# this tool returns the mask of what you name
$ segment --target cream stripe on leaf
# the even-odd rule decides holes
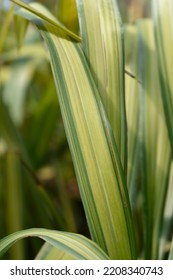
[[[162,91],[162,98],[164,106],[165,115],[172,152],[173,157],[173,81],[172,77],[173,69],[173,23],[172,11],[173,11],[173,0],[153,0],[153,13],[155,32],[155,37],[157,49],[157,57],[159,69],[161,89]]]
[[[144,189],[145,205],[144,209],[145,211],[145,257],[148,259],[158,259],[158,245],[159,247],[158,239],[159,239],[162,226],[163,212],[165,205],[165,198],[167,191],[170,168],[171,151],[169,141],[165,120],[161,95],[156,55],[156,49],[154,38],[153,21],[149,20],[139,20],[137,23],[139,35],[139,47],[140,52],[138,52],[140,56],[139,63],[139,73],[142,81],[141,100],[140,110],[143,116],[142,132],[142,155],[143,191]]]
[[[23,231],[16,232],[0,240],[0,256],[6,252],[10,247],[18,241],[24,238],[29,237],[38,237],[42,239],[51,245],[55,247],[60,249],[68,254],[69,254],[75,259],[91,260],[94,259],[109,259],[108,257],[95,243],[88,239],[80,235],[71,233],[55,231],[53,230],[49,230],[41,228],[36,229],[32,228],[34,229],[23,230]]]
[[[126,131],[125,97],[124,94],[124,62],[122,42],[122,31],[120,18],[115,0],[77,0],[80,27],[82,39],[82,47],[87,58],[88,63],[99,92],[100,93],[107,112],[110,123],[112,127],[116,143],[123,167],[126,169],[127,160],[126,155],[127,142]]]
[[[112,258],[132,258],[131,251],[134,246],[130,246],[131,230],[131,225],[127,229],[127,222],[130,216],[128,199],[124,189],[125,185],[120,162],[118,162],[118,155],[111,137],[109,134],[109,129],[107,120],[101,110],[102,103],[86,63],[85,58],[79,46],[64,40],[58,38],[45,32],[43,35],[47,43],[51,56],[52,66],[57,87],[58,94],[67,135],[71,150],[81,193],[92,237]]]

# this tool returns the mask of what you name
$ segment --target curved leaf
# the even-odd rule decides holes
[[[108,257],[95,243],[88,239],[80,235],[75,234],[71,233],[54,231],[55,230],[39,229],[27,229],[29,230],[25,230],[14,233],[0,240],[0,255],[1,255],[7,251],[13,244],[22,239],[28,237],[38,237],[44,240],[53,246],[54,246],[63,250],[71,255],[76,259],[94,259],[109,259]]]

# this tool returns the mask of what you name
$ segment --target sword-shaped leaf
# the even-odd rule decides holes
[[[129,205],[127,195],[125,191],[125,183],[123,173],[116,148],[109,130],[109,125],[99,96],[85,59],[80,47],[68,41],[65,41],[47,32],[41,32],[48,46],[51,57],[51,61],[63,118],[67,136],[69,143],[77,176],[81,194],[88,222],[93,239],[113,258],[132,258],[129,238],[133,236],[128,233],[131,227],[128,228],[127,223],[130,219]]]
[[[127,183],[132,209],[136,206],[137,191],[139,171],[140,153],[140,142],[141,128],[140,123],[141,119],[140,114],[140,94],[139,94],[141,86],[140,82],[135,79],[133,79],[128,75],[126,75],[125,78],[126,107],[127,117],[128,139],[128,154],[127,177]],[[138,31],[136,25],[125,25],[125,54],[126,68],[137,76],[138,76],[138,55],[137,57],[138,51]]]
[[[122,31],[120,18],[117,5],[115,0],[77,0],[80,27],[82,39],[82,47],[87,58],[88,63],[96,84],[96,85],[104,103],[113,132],[123,168],[126,170],[127,159],[126,150],[127,141],[126,124],[125,105],[124,82],[124,62],[122,42]]]
[[[167,191],[170,168],[170,163],[171,153],[168,134],[164,116],[159,79],[156,56],[156,48],[154,40],[154,32],[153,25],[151,20],[138,20],[139,40],[139,64],[140,78],[142,82],[141,101],[140,109],[141,111],[143,121],[142,126],[143,133],[142,138],[142,153],[143,157],[142,162],[143,183],[144,195],[145,225],[145,236],[146,240],[145,247],[147,260],[151,258],[156,259],[158,258],[158,239],[160,235],[163,215],[163,211],[165,204],[165,196]]]

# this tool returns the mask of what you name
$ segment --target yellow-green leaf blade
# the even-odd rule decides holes
[[[143,159],[142,163],[143,181],[143,185],[145,201],[145,234],[146,240],[145,247],[147,260],[151,258],[156,259],[158,258],[158,239],[160,235],[163,215],[163,211],[165,204],[165,197],[167,190],[170,167],[171,151],[163,109],[157,64],[156,53],[156,47],[154,39],[154,32],[152,20],[139,20],[137,25],[139,32],[139,43],[140,57],[139,61],[140,73],[140,78],[142,82],[141,101],[141,108],[143,121],[142,130],[142,149]]]
[[[109,259],[108,257],[95,243],[81,235],[70,233],[44,229],[27,229],[29,230],[25,230],[17,232],[16,232],[0,240],[0,254],[1,256],[14,244],[18,241],[24,238],[29,237],[38,237],[44,240],[53,246],[54,246],[61,249],[70,254],[76,259]]]
[[[116,1],[108,0],[107,1],[101,0],[77,0],[80,27],[82,39],[82,47],[89,63],[90,70],[91,70],[96,84],[106,109],[111,126],[112,127],[115,139],[120,156],[123,168],[126,169],[126,147],[127,143],[126,132],[125,99],[124,92],[124,62],[122,42],[122,35],[121,22],[116,3]]]
[[[108,124],[101,101],[87,65],[85,58],[79,46],[59,38],[46,32],[42,33],[48,46],[51,57],[51,61],[59,99],[67,136],[71,150],[84,206],[92,237],[106,252],[108,252],[111,258],[134,258],[134,243],[132,232],[130,211],[126,188],[122,172],[122,168],[110,136]]]
[[[139,160],[140,150],[140,136],[141,132],[140,119],[141,119],[140,114],[140,95],[139,93],[141,89],[141,85],[136,79],[132,79],[129,75],[125,75],[125,83],[126,105],[127,120],[128,140],[128,153],[127,176],[127,184],[132,207],[133,209],[136,205],[137,192],[138,182],[139,166],[140,158]],[[131,24],[125,26],[124,38],[125,44],[125,55],[126,69],[132,73],[138,78],[138,59],[137,55],[138,47],[138,37],[137,26]]]
[[[167,0],[164,1],[160,0],[153,0],[153,12],[155,31],[155,37],[157,48],[157,55],[158,63],[159,67],[160,81],[162,92],[162,96],[164,107],[165,115],[170,141],[172,152],[173,156],[173,82],[172,78],[173,68],[173,56],[172,52],[173,40],[173,19],[172,15],[173,5],[173,0]]]
[[[58,248],[53,246],[48,243],[44,243],[44,245],[42,246],[35,259],[38,260],[69,260],[76,259],[73,256],[66,252],[61,250]]]

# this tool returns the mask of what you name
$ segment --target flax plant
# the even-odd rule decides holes
[[[17,22],[16,34],[18,45],[22,45],[27,26],[27,19],[35,25],[44,41],[46,49],[40,59],[49,60],[51,67],[66,135],[89,230],[89,237],[65,229],[63,217],[56,216],[56,209],[51,207],[51,202],[46,193],[41,195],[41,203],[50,210],[54,218],[64,231],[50,229],[49,218],[45,216],[46,221],[41,228],[35,228],[16,231],[14,229],[22,227],[22,219],[20,212],[23,206],[19,205],[15,209],[14,197],[21,196],[21,204],[23,203],[22,194],[23,190],[21,177],[22,163],[26,163],[31,172],[32,166],[23,143],[10,122],[11,134],[6,133],[6,129],[0,121],[0,132],[7,143],[11,141],[18,147],[23,145],[23,161],[19,161],[18,155],[9,152],[6,159],[5,168],[10,176],[9,180],[5,183],[8,187],[15,181],[13,196],[7,195],[9,218],[14,210],[18,225],[10,230],[15,232],[3,238],[0,242],[0,254],[2,255],[17,241],[29,236],[41,238],[45,242],[35,259],[153,259],[172,258],[173,245],[169,245],[168,253],[165,249],[172,236],[172,220],[173,212],[171,200],[173,189],[173,170],[172,166],[173,134],[172,120],[173,108],[172,98],[173,94],[171,77],[172,65],[171,45],[173,38],[173,22],[169,12],[172,6],[171,0],[161,1],[153,0],[153,13],[151,18],[138,20],[133,24],[123,25],[119,12],[116,0],[80,0],[58,1],[57,9],[54,14],[41,4],[34,2],[28,4],[19,0],[12,0],[16,4],[15,15]],[[53,112],[52,116],[49,120],[49,127],[48,131],[52,131],[51,124],[57,116],[53,101],[46,109]],[[12,107],[11,112],[18,124],[21,118]],[[30,147],[34,149],[34,142],[37,137],[33,135],[30,141]],[[42,154],[35,150],[38,166]],[[3,94],[3,103],[8,97],[8,88]],[[37,136],[37,128],[42,133],[43,128],[36,124],[35,132]],[[33,68],[27,75],[29,84],[29,74],[33,73]],[[23,29],[18,23],[23,20]],[[39,59],[36,64],[31,67],[38,67]],[[18,250],[22,252],[22,242]],[[16,166],[12,173],[11,165]],[[167,32],[169,28],[171,31],[169,37]],[[37,193],[33,193],[35,197],[40,197]],[[46,113],[39,118],[46,118]],[[45,99],[45,107],[49,99]],[[37,212],[41,206],[37,204]],[[6,111],[3,104],[4,116]],[[10,9],[9,18],[12,14]]]

